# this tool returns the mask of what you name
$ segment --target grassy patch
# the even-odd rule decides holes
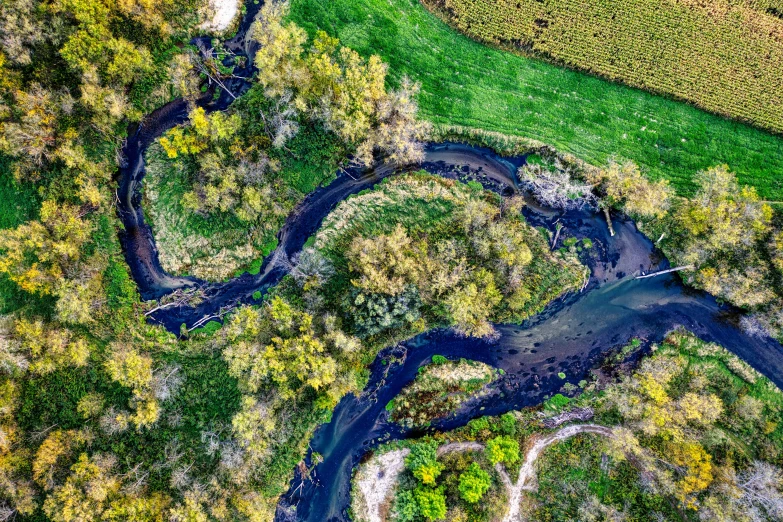
[[[694,172],[716,164],[727,163],[743,183],[754,185],[765,199],[783,200],[783,140],[757,129],[707,113],[688,105],[549,64],[485,46],[458,33],[431,14],[415,0],[292,0],[291,19],[311,32],[322,28],[364,55],[376,53],[389,63],[393,83],[406,74],[423,85],[419,100],[423,116],[439,124],[456,124],[534,138],[597,165],[603,164],[612,156],[633,160],[654,178],[669,178],[681,193],[690,193],[694,187],[691,181]]]
[[[424,0],[425,5],[471,37],[514,51],[525,52],[630,85],[686,100],[712,112],[747,121],[776,132],[783,132],[783,85],[780,81],[780,69],[783,64],[783,21],[756,4],[715,0],[707,5],[690,2],[647,0],[604,0],[587,2],[578,0]]]
[[[606,444],[602,438],[591,435],[579,435],[548,448],[538,463],[538,490],[535,496],[539,504],[535,514],[535,520],[577,520],[584,516],[590,502],[594,497],[605,509],[621,511],[625,505],[633,520],[646,520],[651,512],[665,513],[667,520],[681,520],[676,509],[665,497],[646,491],[640,479],[639,472],[627,462],[617,462],[606,458]],[[566,490],[577,494],[565,494]]]
[[[16,183],[11,173],[10,159],[6,156],[0,154],[0,229],[13,228],[37,216],[40,203],[40,197],[32,184],[28,183]],[[6,276],[0,276],[0,313],[9,313],[21,307],[25,304],[37,301],[38,299],[19,290],[16,284],[8,280]]]

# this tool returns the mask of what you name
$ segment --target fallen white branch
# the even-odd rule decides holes
[[[695,267],[692,265],[684,265],[676,267],[647,274],[637,276],[636,279],[641,279],[654,277],[665,274],[685,270],[693,270]]]

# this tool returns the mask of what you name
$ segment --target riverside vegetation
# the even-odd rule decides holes
[[[153,225],[163,255],[161,259],[164,268],[173,272],[187,272],[208,280],[222,279],[254,264],[256,271],[262,257],[275,247],[275,235],[293,206],[319,185],[328,183],[349,152],[358,164],[370,166],[376,153],[383,153],[393,165],[401,165],[421,160],[425,124],[416,120],[416,106],[413,99],[418,87],[406,81],[396,90],[385,89],[387,67],[375,55],[365,59],[321,31],[309,47],[306,33],[295,25],[282,23],[287,4],[274,2],[264,7],[253,31],[262,47],[256,54],[259,83],[234,104],[227,114],[217,113],[206,116],[201,108],[191,112],[189,124],[171,129],[149,153],[151,179],[146,193]]]
[[[783,432],[782,421],[783,392],[735,356],[717,345],[706,343],[683,331],[674,331],[632,370],[617,377],[598,375],[571,400],[559,394],[541,406],[494,417],[481,417],[454,431],[382,446],[377,453],[409,448],[398,454],[405,462],[390,496],[380,501],[391,507],[380,520],[399,521],[449,520],[508,521],[510,508],[532,520],[699,520],[772,521],[783,517]],[[563,425],[569,422],[568,412],[587,407],[595,414],[590,424]],[[363,496],[357,492],[358,480],[373,480],[362,475],[361,467],[354,478],[354,516],[364,521]],[[509,475],[523,480],[519,508],[508,505],[513,486]],[[547,442],[537,454],[531,451],[540,441]]]
[[[421,367],[415,381],[404,388],[397,397],[387,405],[391,420],[407,427],[422,427],[429,426],[431,422],[447,417],[455,412],[467,402],[485,394],[488,385],[499,378],[500,372],[483,363],[462,359],[458,361],[450,361],[444,357],[435,355],[431,364]]]
[[[67,0],[51,2],[0,0],[0,336],[0,519],[70,521],[136,521],[269,520],[316,426],[327,420],[339,398],[366,385],[369,365],[380,348],[434,327],[452,327],[465,336],[492,337],[495,322],[522,322],[564,292],[581,288],[588,273],[568,251],[551,252],[546,238],[520,218],[521,198],[503,199],[479,186],[417,173],[395,178],[340,204],[294,263],[290,275],[258,306],[237,308],[220,329],[209,328],[180,339],[147,322],[144,314],[157,303],[141,303],[117,239],[114,174],[128,123],[177,96],[192,103],[188,122],[167,132],[148,152],[150,171],[145,196],[168,268],[219,280],[237,271],[254,268],[274,243],[274,231],[304,194],[328,180],[346,157],[367,166],[382,155],[395,165],[420,160],[428,124],[418,119],[415,98],[423,100],[425,116],[435,114],[430,80],[406,81],[397,57],[391,71],[365,44],[357,53],[328,34],[290,24],[285,3],[269,3],[262,11],[254,36],[261,42],[253,87],[226,111],[209,113],[198,108],[220,92],[215,85],[232,77],[231,59],[217,42],[207,53],[188,46],[205,5],[191,0],[86,2]],[[752,243],[777,253],[769,211],[750,189],[740,191],[717,169],[719,183],[700,188],[698,200],[672,202],[689,210],[671,251],[693,244],[709,255],[694,258],[704,267],[732,274],[745,257],[770,268],[759,277],[775,279],[775,257],[752,257]],[[666,175],[681,181],[719,161],[737,161],[737,172],[764,194],[775,194],[761,170],[759,157],[775,168],[777,141],[767,135],[644,95],[642,104],[662,104],[734,144],[717,152],[696,138],[678,151],[683,166]],[[649,226],[658,226],[675,213],[648,212],[653,196],[671,200],[664,182],[651,182],[638,172],[608,167],[594,183],[605,204],[655,219]],[[461,486],[466,499],[480,498],[500,475],[481,461]],[[618,139],[585,158],[605,158],[613,148],[641,159],[651,145],[623,147]],[[490,461],[514,453],[510,433],[490,445]],[[748,307],[772,306],[778,294],[771,291]],[[439,496],[425,489],[421,500],[440,510]],[[657,156],[645,161],[654,176],[662,174]],[[723,245],[740,253],[722,261]],[[736,144],[757,143],[737,156]],[[568,127],[548,126],[544,138]],[[443,96],[441,102],[461,104],[460,97]],[[572,130],[559,143],[576,143]],[[520,121],[519,133],[530,129],[530,121]],[[678,188],[694,191],[684,180]]]
[[[692,198],[676,197],[666,181],[649,182],[634,163],[611,163],[602,169],[549,157],[533,159],[518,172],[523,184],[541,201],[556,208],[566,209],[587,206],[618,209],[634,218],[640,230],[653,240],[671,262],[677,265],[685,282],[741,307],[750,313],[742,319],[742,327],[754,335],[772,335],[780,338],[783,325],[780,278],[783,265],[783,245],[779,221],[771,206],[761,200],[754,188],[740,185],[735,176],[724,164],[697,173],[694,180],[698,188]]]
[[[309,391],[331,382],[325,370],[321,383],[277,370],[256,381],[244,377],[238,357],[243,341],[221,351],[227,336],[180,341],[160,327],[149,325],[118,242],[112,178],[127,123],[173,97],[198,98],[200,78],[191,70],[194,63],[214,76],[231,74],[195,51],[174,45],[188,40],[202,4],[166,1],[153,5],[146,2],[1,2],[0,9],[3,76],[0,122],[3,176],[0,282],[0,390],[0,519],[64,521],[87,520],[268,520],[313,426],[328,416],[330,400]],[[297,120],[288,122],[286,139],[319,135],[313,146],[279,162],[283,171],[303,162],[301,188],[320,183],[320,174],[334,167],[331,152],[394,150],[401,127],[410,132],[407,151],[416,154],[414,114],[401,115],[388,105],[403,91],[387,91],[384,82],[385,66],[376,59],[369,63],[323,36],[317,63],[331,65],[329,76],[308,91],[319,100],[320,116],[296,129]],[[271,124],[253,130],[268,109],[285,95],[273,91],[269,72],[282,70],[259,54],[260,85],[247,100],[258,106],[242,116],[234,112],[207,114],[194,106],[189,125],[165,135],[166,156],[189,156],[201,148],[203,165],[195,157],[177,168],[201,167],[201,179],[188,178],[190,212],[217,212],[208,197],[216,160],[246,188],[256,179],[235,174],[250,165],[259,176],[266,152],[275,160],[269,136]],[[270,425],[262,407],[272,404],[252,395],[251,390],[274,386],[283,398],[305,386],[292,406],[307,415],[295,434]],[[237,321],[257,313],[281,322],[271,331],[284,336],[293,321],[306,331],[308,313],[275,300],[261,310],[237,312]],[[341,91],[347,97],[328,101],[320,93],[346,81],[347,70],[355,90]],[[305,364],[328,358],[316,340],[304,343]],[[251,453],[272,463],[266,470],[238,469]],[[243,202],[253,210],[268,186],[262,185]],[[289,54],[287,67],[309,67],[308,57]],[[293,339],[280,348],[279,357],[291,357],[301,339]],[[353,337],[329,337],[328,348],[351,346]],[[239,145],[246,154],[231,162],[224,157]],[[233,185],[218,197],[220,205],[236,195]],[[308,96],[297,96],[302,111],[311,113]],[[240,142],[254,131],[262,144]],[[320,157],[319,143],[336,144]],[[363,105],[352,102],[366,88]],[[228,205],[225,214],[244,207]]]
[[[389,179],[374,190],[343,202],[327,217],[312,246],[301,253],[289,277],[274,289],[264,306],[239,308],[213,336],[197,335],[190,343],[222,352],[230,376],[237,379],[242,404],[231,422],[233,431],[215,437],[216,450],[222,454],[234,479],[259,481],[271,507],[288,485],[288,473],[299,461],[316,426],[328,419],[331,411],[343,395],[363,389],[368,376],[366,365],[373,361],[379,349],[434,327],[451,325],[468,336],[492,335],[491,321],[519,321],[541,309],[551,298],[580,285],[585,272],[575,259],[551,255],[542,236],[509,211],[500,216],[498,197],[477,188],[422,173]]]
[[[458,126],[522,137],[550,145],[563,153],[570,153],[594,165],[604,165],[612,158],[634,161],[652,179],[667,178],[681,195],[692,194],[695,189],[693,177],[697,172],[719,164],[727,164],[742,184],[754,186],[763,200],[783,200],[777,179],[783,168],[782,139],[763,131],[707,113],[690,106],[547,63],[490,47],[459,34],[425,9],[418,0],[292,0],[290,18],[313,34],[324,29],[364,55],[375,53],[389,63],[394,83],[405,76],[422,85],[418,99],[422,116],[440,128]]]
[[[292,273],[260,307],[238,308],[218,333],[203,332],[183,341],[148,323],[118,246],[108,179],[80,179],[80,170],[53,156],[60,175],[38,181],[44,200],[26,223],[11,223],[2,233],[4,293],[2,331],[2,441],[0,461],[3,516],[39,520],[268,520],[314,429],[327,418],[340,397],[363,386],[376,349],[431,327],[453,325],[466,335],[492,335],[492,321],[519,321],[541,309],[550,299],[581,285],[586,272],[575,259],[550,253],[544,238],[519,217],[519,200],[504,201],[478,187],[418,174],[392,180],[373,191],[342,203],[297,262]],[[258,214],[276,203],[274,189],[295,187],[290,162],[306,159],[322,173],[335,164],[290,145],[302,156],[284,160],[274,145],[294,144],[298,133],[315,133],[366,164],[378,150],[405,162],[421,153],[410,85],[391,92],[384,83],[385,66],[377,59],[363,59],[324,34],[310,43],[296,26],[281,23],[284,5],[272,4],[262,14],[266,52],[258,52],[259,85],[247,99],[256,108],[208,114],[194,107],[188,124],[166,133],[158,145],[167,169],[181,169],[188,185],[179,199],[183,213],[229,216],[257,225]],[[19,151],[13,167],[23,173],[29,159]],[[311,77],[314,83],[308,87],[280,71]],[[284,49],[285,63],[280,63],[279,43],[297,43]],[[226,171],[225,183],[214,174]]]

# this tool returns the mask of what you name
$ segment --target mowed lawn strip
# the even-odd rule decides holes
[[[765,200],[783,200],[783,139],[755,128],[708,113],[689,105],[550,64],[486,46],[456,32],[428,11],[416,0],[291,0],[291,19],[312,32],[323,29],[364,55],[377,54],[389,64],[393,81],[405,75],[421,83],[420,105],[424,117],[436,123],[462,125],[537,139],[599,166],[612,158],[636,161],[652,178],[667,177],[681,193],[688,195],[693,190],[692,177],[697,171],[724,162],[737,174],[742,183],[755,186]]]

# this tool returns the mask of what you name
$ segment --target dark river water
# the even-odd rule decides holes
[[[749,337],[736,327],[737,311],[718,304],[711,296],[685,288],[674,274],[639,280],[634,278],[635,273],[668,266],[630,221],[614,221],[616,235],[611,238],[603,217],[587,212],[560,213],[530,205],[524,212],[531,224],[553,228],[556,219],[566,226],[561,237],[592,238],[595,247],[584,258],[593,273],[585,291],[565,296],[549,306],[544,312],[522,325],[497,325],[498,339],[490,341],[462,338],[445,330],[426,333],[381,353],[373,365],[370,384],[360,396],[346,396],[338,405],[330,423],[317,429],[310,446],[325,458],[302,486],[298,476],[281,502],[277,519],[319,522],[346,521],[352,467],[375,445],[396,438],[421,436],[418,432],[406,431],[388,422],[385,406],[416,375],[417,368],[436,354],[478,360],[506,370],[494,393],[435,428],[446,430],[463,425],[471,418],[486,414],[497,414],[539,403],[543,397],[558,390],[565,382],[556,375],[564,371],[567,382],[578,383],[604,352],[635,337],[654,343],[675,327],[683,326],[703,339],[724,345],[778,384],[783,386],[783,347],[773,339]],[[222,310],[253,301],[252,294],[276,284],[288,271],[288,259],[299,251],[334,206],[347,197],[372,186],[395,171],[382,165],[374,170],[343,173],[327,187],[319,188],[302,202],[286,222],[279,235],[279,248],[266,259],[258,276],[246,274],[224,283],[207,283],[196,279],[169,275],[161,268],[152,232],[144,220],[140,193],[146,148],[166,130],[187,119],[188,105],[177,99],[145,117],[142,124],[131,128],[124,150],[125,162],[119,172],[119,212],[124,228],[120,236],[130,269],[144,299],[157,299],[177,289],[200,286],[207,297],[198,307],[171,307],[153,314],[150,319],[178,333],[182,324],[190,327]],[[456,144],[430,144],[422,167],[433,173],[453,177],[473,176],[495,191],[512,192],[516,184],[515,171],[525,158],[502,158],[485,149]],[[252,76],[253,44],[246,39],[248,29],[261,4],[250,2],[237,35],[225,45],[237,54],[251,57],[239,76]],[[208,110],[224,110],[234,98],[225,92],[214,98],[211,93],[196,102]],[[249,88],[248,81],[235,80],[228,84],[235,97]],[[381,364],[392,354],[405,361],[394,365]]]
[[[651,244],[629,222],[615,223],[616,237],[608,237],[606,224],[597,216],[583,216],[579,232],[601,242],[612,260],[594,262],[592,280],[587,290],[554,303],[542,314],[523,325],[498,325],[499,339],[492,342],[462,338],[449,332],[439,331],[421,335],[394,349],[397,354],[406,354],[404,363],[390,369],[380,362],[390,354],[382,353],[374,363],[370,385],[360,397],[348,396],[339,403],[329,424],[320,427],[311,441],[311,448],[325,458],[315,469],[314,478],[299,489],[300,479],[295,479],[279,510],[278,520],[346,521],[352,469],[373,446],[392,439],[420,436],[415,432],[405,431],[389,421],[385,406],[404,386],[415,378],[418,368],[436,354],[478,360],[505,370],[496,393],[434,428],[446,430],[463,425],[476,416],[494,415],[540,403],[545,395],[556,393],[565,382],[556,375],[564,371],[567,382],[575,384],[585,377],[602,353],[636,336],[650,342],[660,341],[666,333],[681,325],[705,340],[717,342],[737,354],[780,386],[783,382],[783,347],[774,340],[749,337],[736,327],[737,311],[718,305],[712,296],[686,289],[673,274],[645,279],[635,279],[632,272],[650,267]],[[288,506],[296,506],[296,515],[290,515]]]

